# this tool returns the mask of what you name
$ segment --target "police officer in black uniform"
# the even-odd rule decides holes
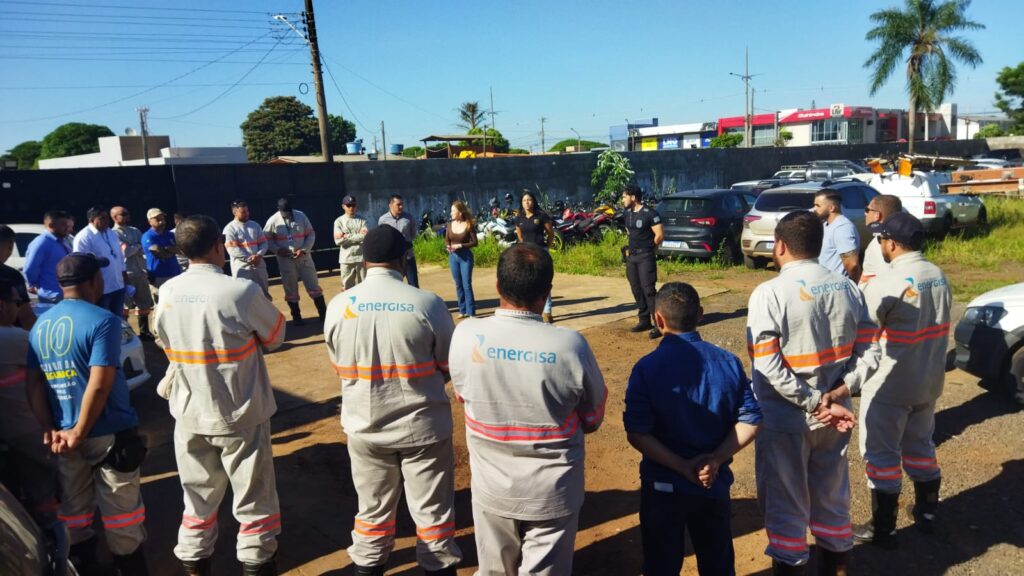
[[[622,202],[626,211],[624,217],[628,235],[628,245],[624,250],[624,258],[626,266],[626,275],[638,307],[639,322],[631,331],[636,333],[648,331],[652,340],[662,335],[653,322],[655,307],[657,271],[655,253],[664,238],[663,228],[659,214],[656,210],[642,204],[642,190],[635,184],[629,184],[623,191]]]

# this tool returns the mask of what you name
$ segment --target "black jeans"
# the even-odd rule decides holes
[[[626,274],[633,295],[638,307],[638,315],[641,322],[653,322],[652,317],[655,310],[657,271],[655,256],[653,251],[636,254],[632,254],[627,257],[626,268]]]
[[[702,576],[735,576],[735,566],[731,527],[731,501],[727,498],[712,498],[687,494],[659,492],[654,489],[653,482],[643,481],[641,490],[640,523],[644,559],[643,566],[643,576],[679,575],[685,554],[685,536],[688,529],[697,560],[698,573]]]

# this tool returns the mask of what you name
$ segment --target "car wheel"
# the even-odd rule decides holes
[[[561,233],[557,231],[555,231],[551,241],[551,249],[556,251],[560,251],[564,250],[565,246],[565,240]]]
[[[758,258],[750,256],[743,254],[743,263],[746,268],[751,269],[761,269],[766,267],[767,263],[766,259],[762,258]]]
[[[729,236],[722,240],[719,250],[722,255],[723,261],[729,265],[734,266],[744,262],[746,257],[742,252],[738,238]]]
[[[988,223],[987,218],[987,211],[983,206],[979,211],[977,219],[977,223],[978,227],[986,227]]]

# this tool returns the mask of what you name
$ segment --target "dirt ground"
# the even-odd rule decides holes
[[[975,378],[959,371],[951,371],[937,411],[935,438],[944,475],[938,532],[929,538],[908,525],[906,513],[900,514],[900,550],[888,553],[860,545],[853,550],[852,574],[1024,574],[1024,418],[1007,400],[980,389]],[[351,574],[347,548],[356,505],[345,441],[338,418],[340,400],[337,381],[329,365],[317,321],[304,328],[288,325],[287,344],[267,358],[280,409],[273,421],[275,462],[284,528],[280,541],[279,565],[284,575]],[[625,280],[567,277],[556,280],[555,316],[580,329],[596,353],[610,391],[604,426],[587,437],[586,496],[576,543],[575,575],[632,575],[640,573],[638,454],[627,444],[621,418],[626,381],[634,363],[658,344],[627,330],[633,323]],[[147,359],[155,380],[132,393],[152,449],[143,469],[150,565],[155,576],[181,574],[172,552],[183,506],[170,441],[173,422],[153,388],[167,364],[160,350],[147,343]],[[688,278],[672,278],[694,283],[702,294],[705,318],[700,330],[705,339],[730,350],[746,361],[744,328],[747,300],[751,289],[774,273],[734,270]],[[762,519],[755,500],[752,447],[746,450],[734,462],[733,527],[737,574],[770,574]],[[454,401],[458,542],[466,556],[458,574],[473,575],[476,562],[469,489],[469,471],[461,406]],[[415,528],[402,503],[398,516],[398,540],[387,574],[422,574],[415,562]],[[241,574],[233,549],[236,526],[227,500],[220,510],[220,540],[214,557],[216,574]],[[849,453],[855,523],[869,517],[869,499],[855,433]],[[452,282],[445,270],[427,270],[422,274],[424,287],[438,291],[454,310]],[[493,308],[494,270],[478,269],[475,278],[484,316]],[[321,276],[327,295],[338,291],[335,277]],[[695,561],[688,555],[682,574],[696,574]],[[901,505],[912,502],[912,486],[905,486]],[[284,309],[279,285],[273,288],[277,305]],[[304,298],[303,309],[313,315],[312,304]],[[959,319],[963,302],[953,312]]]

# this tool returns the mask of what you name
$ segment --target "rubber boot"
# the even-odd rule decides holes
[[[790,565],[773,559],[772,570],[773,576],[802,576],[806,574],[806,565]]]
[[[126,555],[113,555],[114,564],[121,576],[149,576],[143,545],[140,544],[136,550],[130,554]]]
[[[323,295],[314,298],[313,300],[322,324],[326,322],[327,306]]]
[[[638,333],[647,331],[652,330],[653,326],[649,319],[642,319],[634,326],[629,330],[634,333]]]
[[[188,576],[212,576],[212,563],[210,558],[205,558],[197,560],[182,561],[182,565],[187,575]]]
[[[897,549],[896,530],[896,523],[899,494],[889,494],[872,489],[872,522],[855,528],[854,533],[855,542],[873,544],[887,550]]]
[[[386,569],[384,565],[379,566],[369,567],[354,565],[354,576],[384,576]]]
[[[436,571],[432,571],[424,570],[425,576],[457,576],[457,571],[454,565]]]
[[[819,546],[818,549],[819,554],[818,559],[818,576],[847,576],[847,569],[849,552],[836,552],[824,549]]]
[[[915,482],[915,504],[912,511],[916,526],[923,532],[927,534],[934,534],[934,524],[935,514],[939,500],[939,493],[941,478],[926,482]]]
[[[98,561],[96,552],[97,544],[97,539],[94,537],[70,546],[68,558],[82,576],[108,576],[109,572]]]
[[[277,576],[278,573],[276,563],[276,554],[269,560],[260,564],[255,564],[243,563],[243,576]]]
[[[306,324],[302,318],[301,313],[298,302],[287,302],[288,306],[290,310],[294,326],[303,326]]]

